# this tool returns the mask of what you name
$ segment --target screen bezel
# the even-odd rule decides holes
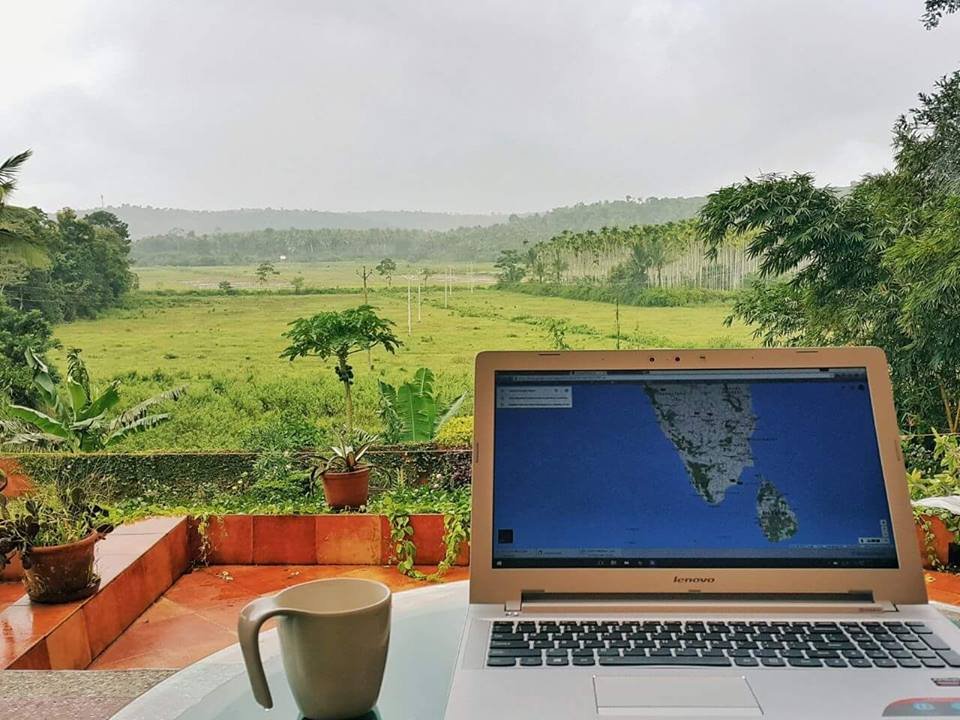
[[[875,599],[903,603],[925,603],[926,595],[907,488],[887,363],[883,352],[876,348],[780,348],[776,349],[531,352],[484,352],[476,358],[473,472],[473,510],[470,590],[472,603],[494,603],[518,601],[524,593],[566,594],[584,592],[600,594],[649,593],[655,594],[698,593],[708,587],[711,594],[808,593],[841,594],[870,592]],[[495,372],[528,370],[743,369],[828,368],[865,368],[899,568],[494,568],[492,560],[493,541],[493,461]],[[686,578],[695,577],[706,582],[691,583]]]

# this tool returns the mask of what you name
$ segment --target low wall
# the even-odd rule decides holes
[[[104,500],[109,501],[122,497],[149,497],[180,504],[202,502],[222,492],[234,492],[239,480],[248,487],[256,481],[254,468],[259,456],[258,452],[201,452],[97,453],[74,454],[56,453],[21,453],[0,457],[0,468],[6,471],[16,494],[30,488],[31,478],[41,482],[65,481],[76,478],[95,479],[96,487],[90,489]],[[371,483],[374,491],[392,485],[401,473],[407,481],[439,480],[450,488],[469,484],[471,476],[471,449],[467,447],[449,448],[426,443],[376,447],[367,456],[372,466]],[[294,460],[303,463],[314,452],[310,448],[294,452]]]
[[[295,516],[233,515],[190,520],[191,553],[196,560],[216,565],[295,565],[299,564],[344,565],[388,565],[396,562],[389,520],[383,515],[339,514]],[[416,564],[435,565],[445,558],[444,519],[441,514],[419,514],[409,516],[414,533],[411,539],[416,547]],[[469,565],[469,542],[463,542],[460,547],[456,565]]]

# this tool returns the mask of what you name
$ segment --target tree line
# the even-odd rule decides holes
[[[224,265],[247,264],[284,257],[294,263],[391,257],[411,262],[427,260],[456,260],[488,261],[496,259],[498,251],[547,240],[563,231],[580,232],[615,225],[655,224],[693,217],[702,204],[702,198],[657,198],[631,199],[582,204],[524,216],[511,215],[507,222],[486,226],[463,227],[445,231],[393,228],[350,229],[345,228],[307,229],[268,229],[239,232],[201,234],[174,231],[136,241],[133,245],[132,256],[138,265]]]
[[[759,261],[749,253],[745,238],[727,245],[713,257],[707,253],[708,248],[699,234],[697,222],[691,219],[652,225],[633,225],[626,227],[608,227],[582,232],[564,231],[546,241],[526,245],[520,250],[503,250],[495,263],[500,272],[500,282],[507,284],[525,282],[551,286],[584,285],[610,289],[639,290],[650,288],[692,288],[712,290],[737,290],[758,270]]]
[[[98,211],[80,217],[73,210],[63,209],[53,219],[37,208],[22,208],[9,205],[6,201],[15,189],[17,173],[30,156],[28,152],[12,157],[0,165],[0,390],[18,402],[29,399],[32,392],[31,373],[24,358],[28,347],[40,355],[54,346],[52,325],[59,322],[96,316],[101,310],[118,305],[126,293],[136,285],[136,277],[129,269],[130,240],[127,226],[110,212]]]

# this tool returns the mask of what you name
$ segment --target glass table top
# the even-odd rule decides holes
[[[460,582],[395,593],[393,597],[393,619],[387,665],[377,708],[366,716],[365,720],[400,718],[426,720],[442,718],[468,603],[468,582]],[[253,700],[238,645],[234,645],[189,666],[153,688],[114,716],[113,720],[262,720],[297,720],[302,718],[297,709],[282,670],[276,629],[261,634],[261,650],[265,669],[274,700],[274,709],[267,711]]]

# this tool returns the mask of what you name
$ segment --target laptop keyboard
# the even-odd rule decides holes
[[[960,656],[922,622],[830,622],[656,621],[540,620],[536,621],[497,621],[493,623],[486,664],[491,667],[532,666],[708,666],[830,668],[960,668]]]

